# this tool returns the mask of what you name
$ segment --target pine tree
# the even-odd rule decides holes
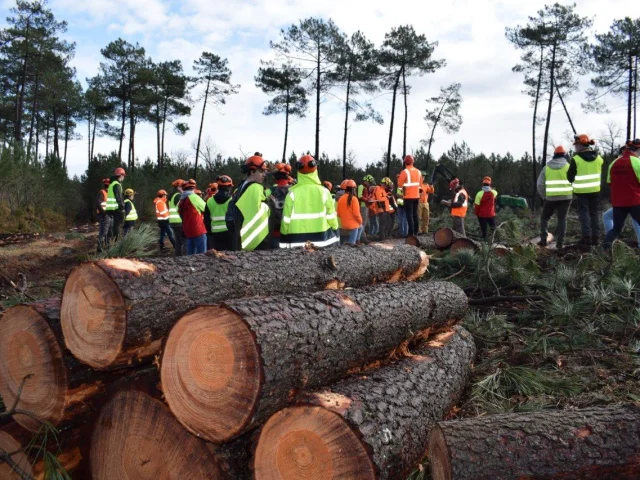
[[[430,135],[428,140],[421,141],[422,145],[427,145],[426,159],[425,168],[428,169],[428,163],[431,156],[431,148],[434,141],[435,130],[439,126],[447,134],[455,133],[459,131],[463,121],[460,113],[460,109],[462,102],[462,97],[460,93],[461,83],[455,83],[445,87],[441,87],[440,92],[438,96],[427,99],[427,102],[435,106],[431,109],[427,109],[426,114],[424,118],[430,128]]]

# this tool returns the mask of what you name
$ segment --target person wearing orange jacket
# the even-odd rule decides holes
[[[453,225],[453,230],[463,235],[466,235],[464,221],[467,212],[469,199],[468,193],[460,183],[459,179],[456,178],[449,183],[449,188],[452,193],[452,200],[442,200],[442,204],[450,208],[451,208],[451,213]]]
[[[395,215],[398,208],[393,193],[394,183],[389,177],[385,177],[382,181],[385,193],[385,227],[382,233],[382,238],[386,239],[391,237],[392,232],[395,221]]]
[[[103,188],[98,192],[96,199],[96,213],[99,224],[99,228],[97,252],[99,253],[107,249],[108,249],[112,226],[113,217],[106,213],[106,209],[108,194],[108,190],[110,182],[110,178],[104,178],[102,181]]]
[[[154,200],[156,217],[160,231],[159,244],[160,250],[164,250],[164,241],[165,237],[168,237],[171,244],[175,247],[175,241],[173,233],[169,223],[169,218],[170,214],[167,199],[168,193],[164,190],[159,190]]]
[[[386,204],[387,200],[386,191],[382,179],[380,184],[373,186],[372,193],[370,198],[371,206],[369,210],[369,216],[373,215],[377,226],[376,235],[380,239],[384,239],[387,228],[388,218],[388,214]]]
[[[340,224],[341,239],[343,243],[359,244],[364,229],[363,222],[356,190],[357,186],[354,180],[348,179],[343,181],[340,187],[346,193],[341,196],[337,202],[337,214]]]
[[[492,187],[492,177],[484,176],[482,189],[476,195],[474,203],[474,212],[478,218],[483,238],[486,240],[488,233],[488,227],[491,227],[492,231],[495,231],[496,199],[499,193],[494,189]]]
[[[405,213],[407,218],[408,230],[408,236],[415,236],[418,232],[419,227],[418,212],[418,207],[420,196],[420,187],[423,181],[422,176],[420,171],[414,167],[414,159],[412,155],[407,155],[404,160],[405,169],[400,174],[398,181],[398,186],[402,189],[404,202]]]
[[[419,233],[423,234],[428,232],[428,228],[430,219],[429,194],[434,194],[434,187],[424,181],[426,175],[425,172],[422,172],[423,182],[420,189],[420,195],[418,211],[419,223]]]

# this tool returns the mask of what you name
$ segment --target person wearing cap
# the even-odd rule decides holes
[[[593,148],[596,142],[584,134],[574,136],[574,146],[576,154],[570,160],[567,178],[573,185],[573,192],[576,196],[579,217],[582,230],[582,243],[586,245],[598,245],[600,237],[600,215],[599,211],[600,203],[599,199],[602,179],[602,169],[604,162],[602,158]]]
[[[336,207],[339,221],[340,231],[341,243],[359,244],[363,229],[363,220],[361,215],[356,192],[356,185],[355,180],[347,179],[342,182],[340,188],[346,193],[338,199]]]
[[[249,157],[241,167],[241,171],[247,175],[234,194],[227,210],[225,218],[228,228],[232,232],[233,250],[251,251],[268,247],[267,240],[269,232],[269,219],[270,211],[266,201],[263,184],[267,174],[267,165],[260,153],[256,153]]]
[[[178,204],[178,212],[182,220],[182,228],[186,241],[187,255],[197,254],[206,252],[207,244],[206,230],[204,223],[203,215],[206,207],[206,203],[196,192],[196,184],[195,180],[191,179],[184,182],[182,186],[183,191]]]
[[[171,244],[175,248],[175,241],[172,229],[169,222],[170,212],[167,203],[167,192],[164,190],[159,190],[154,201],[156,217],[160,231],[159,242],[159,247],[161,251],[164,250],[164,241],[165,237],[168,237]]]
[[[121,184],[124,180],[126,173],[124,169],[120,167],[115,169],[113,176],[111,176],[108,190],[107,201],[105,210],[107,214],[111,216],[111,225],[112,225],[109,243],[112,237],[115,242],[120,238],[120,232],[124,219],[124,211],[125,209],[123,193],[123,189]]]
[[[280,248],[303,248],[309,242],[318,248],[339,244],[338,223],[334,201],[330,193],[321,183],[317,169],[317,161],[310,155],[303,155],[296,164],[298,184],[291,188],[285,200],[281,228]]]
[[[442,200],[442,204],[450,208],[451,212],[453,230],[465,236],[465,225],[464,221],[467,213],[469,196],[463,185],[461,185],[459,179],[455,178],[449,184],[449,188],[452,193],[452,197],[451,200]]]
[[[129,232],[135,225],[138,218],[137,212],[133,201],[135,194],[134,190],[130,188],[127,188],[124,193],[125,198],[124,202],[125,206],[124,219],[124,224],[123,235],[126,236]]]
[[[182,225],[182,220],[178,212],[178,204],[183,191],[182,185],[185,181],[179,178],[170,183],[174,188],[174,190],[169,197],[168,203],[169,213],[169,225],[172,230],[175,241],[173,243],[175,256],[181,256],[185,254],[185,240]]]
[[[368,218],[368,206],[369,188],[373,185],[375,185],[375,181],[372,175],[364,175],[362,183],[358,187],[357,194],[360,202],[360,206],[361,216],[363,220],[363,225],[366,229],[369,223]],[[362,235],[367,235],[364,231]]]
[[[492,188],[492,181],[491,177],[485,176],[482,183],[482,188],[476,195],[474,203],[474,211],[478,219],[483,239],[487,240],[488,228],[491,227],[492,231],[495,231],[495,214],[496,200],[498,193],[495,189]]]
[[[408,229],[408,236],[415,236],[418,232],[419,228],[418,211],[418,207],[420,196],[420,187],[423,181],[422,176],[420,171],[414,167],[414,159],[412,155],[407,155],[404,160],[405,167],[398,179],[398,186],[402,189],[404,202],[404,206],[407,219]]]
[[[640,138],[628,142],[622,155],[612,162],[608,169],[607,182],[611,186],[610,198],[613,209],[613,227],[606,235],[604,245],[605,249],[610,249],[613,241],[618,238],[623,228],[627,216],[631,216],[633,220],[640,223]]]
[[[426,172],[422,171],[421,173],[423,180],[420,190],[420,197],[418,209],[419,227],[419,233],[424,234],[428,232],[428,228],[430,219],[429,194],[434,194],[434,187],[426,182]]]
[[[567,160],[567,153],[563,146],[557,146],[554,151],[553,157],[540,172],[537,182],[537,192],[544,201],[540,219],[540,239],[539,246],[547,247],[548,229],[548,223],[553,214],[557,214],[556,241],[556,248],[563,248],[568,214],[573,197],[573,187],[568,178],[568,173],[570,166]]]
[[[108,190],[110,182],[110,178],[104,178],[102,181],[102,187],[99,191],[96,198],[96,209],[97,219],[99,223],[99,227],[97,251],[99,253],[108,249],[109,245],[109,240],[111,236],[112,222],[113,217],[107,214],[106,210],[108,195]]]
[[[333,185],[331,182],[324,180],[326,181],[322,181],[322,185],[328,190],[334,199],[335,199],[335,196],[333,192]]]
[[[267,198],[266,202],[270,209],[269,224],[269,244],[270,248],[278,249],[280,246],[280,230],[285,200],[290,188],[291,182],[290,171],[291,173],[291,166],[283,163],[276,163],[272,174],[276,182],[270,190],[270,194]]]
[[[208,248],[220,251],[232,250],[232,236],[228,229],[225,219],[228,208],[232,195],[233,181],[230,176],[222,174],[218,176],[215,183],[210,185],[215,185],[215,191],[211,197],[206,202],[207,207],[205,211],[204,219],[208,232],[208,239],[212,240],[208,244]]]

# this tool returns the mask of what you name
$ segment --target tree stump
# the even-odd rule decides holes
[[[467,237],[447,227],[443,227],[434,232],[433,236],[435,245],[439,249],[446,249],[450,247],[455,240]]]

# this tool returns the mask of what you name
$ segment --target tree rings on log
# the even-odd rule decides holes
[[[449,248],[455,239],[459,238],[463,238],[463,236],[454,232],[451,228],[445,227],[441,228],[434,232],[433,236],[436,247],[440,249],[445,249]]]
[[[454,255],[459,251],[466,250],[477,251],[478,247],[477,243],[472,240],[468,238],[461,238],[457,239],[451,244],[450,249],[451,254]]]
[[[11,434],[0,430],[0,449],[7,453],[18,452],[11,455],[11,458],[20,469],[26,474],[32,477],[33,473],[31,463],[23,451],[21,451],[22,447],[19,441],[14,438]],[[0,479],[7,480],[20,480],[22,477],[10,466],[7,463],[0,461]]]
[[[116,394],[113,398],[102,410],[92,435],[90,456],[92,476],[93,480],[130,479],[151,479],[155,480],[188,479],[216,479],[223,478],[215,457],[204,442],[186,432],[162,403],[141,392],[133,391],[123,391]]]
[[[254,466],[254,473],[256,480],[267,479],[301,479],[326,480],[344,478],[363,480],[377,479],[376,470],[367,452],[367,447],[358,436],[344,421],[339,415],[321,407],[310,406],[287,408],[273,415],[262,429],[255,453]]]

